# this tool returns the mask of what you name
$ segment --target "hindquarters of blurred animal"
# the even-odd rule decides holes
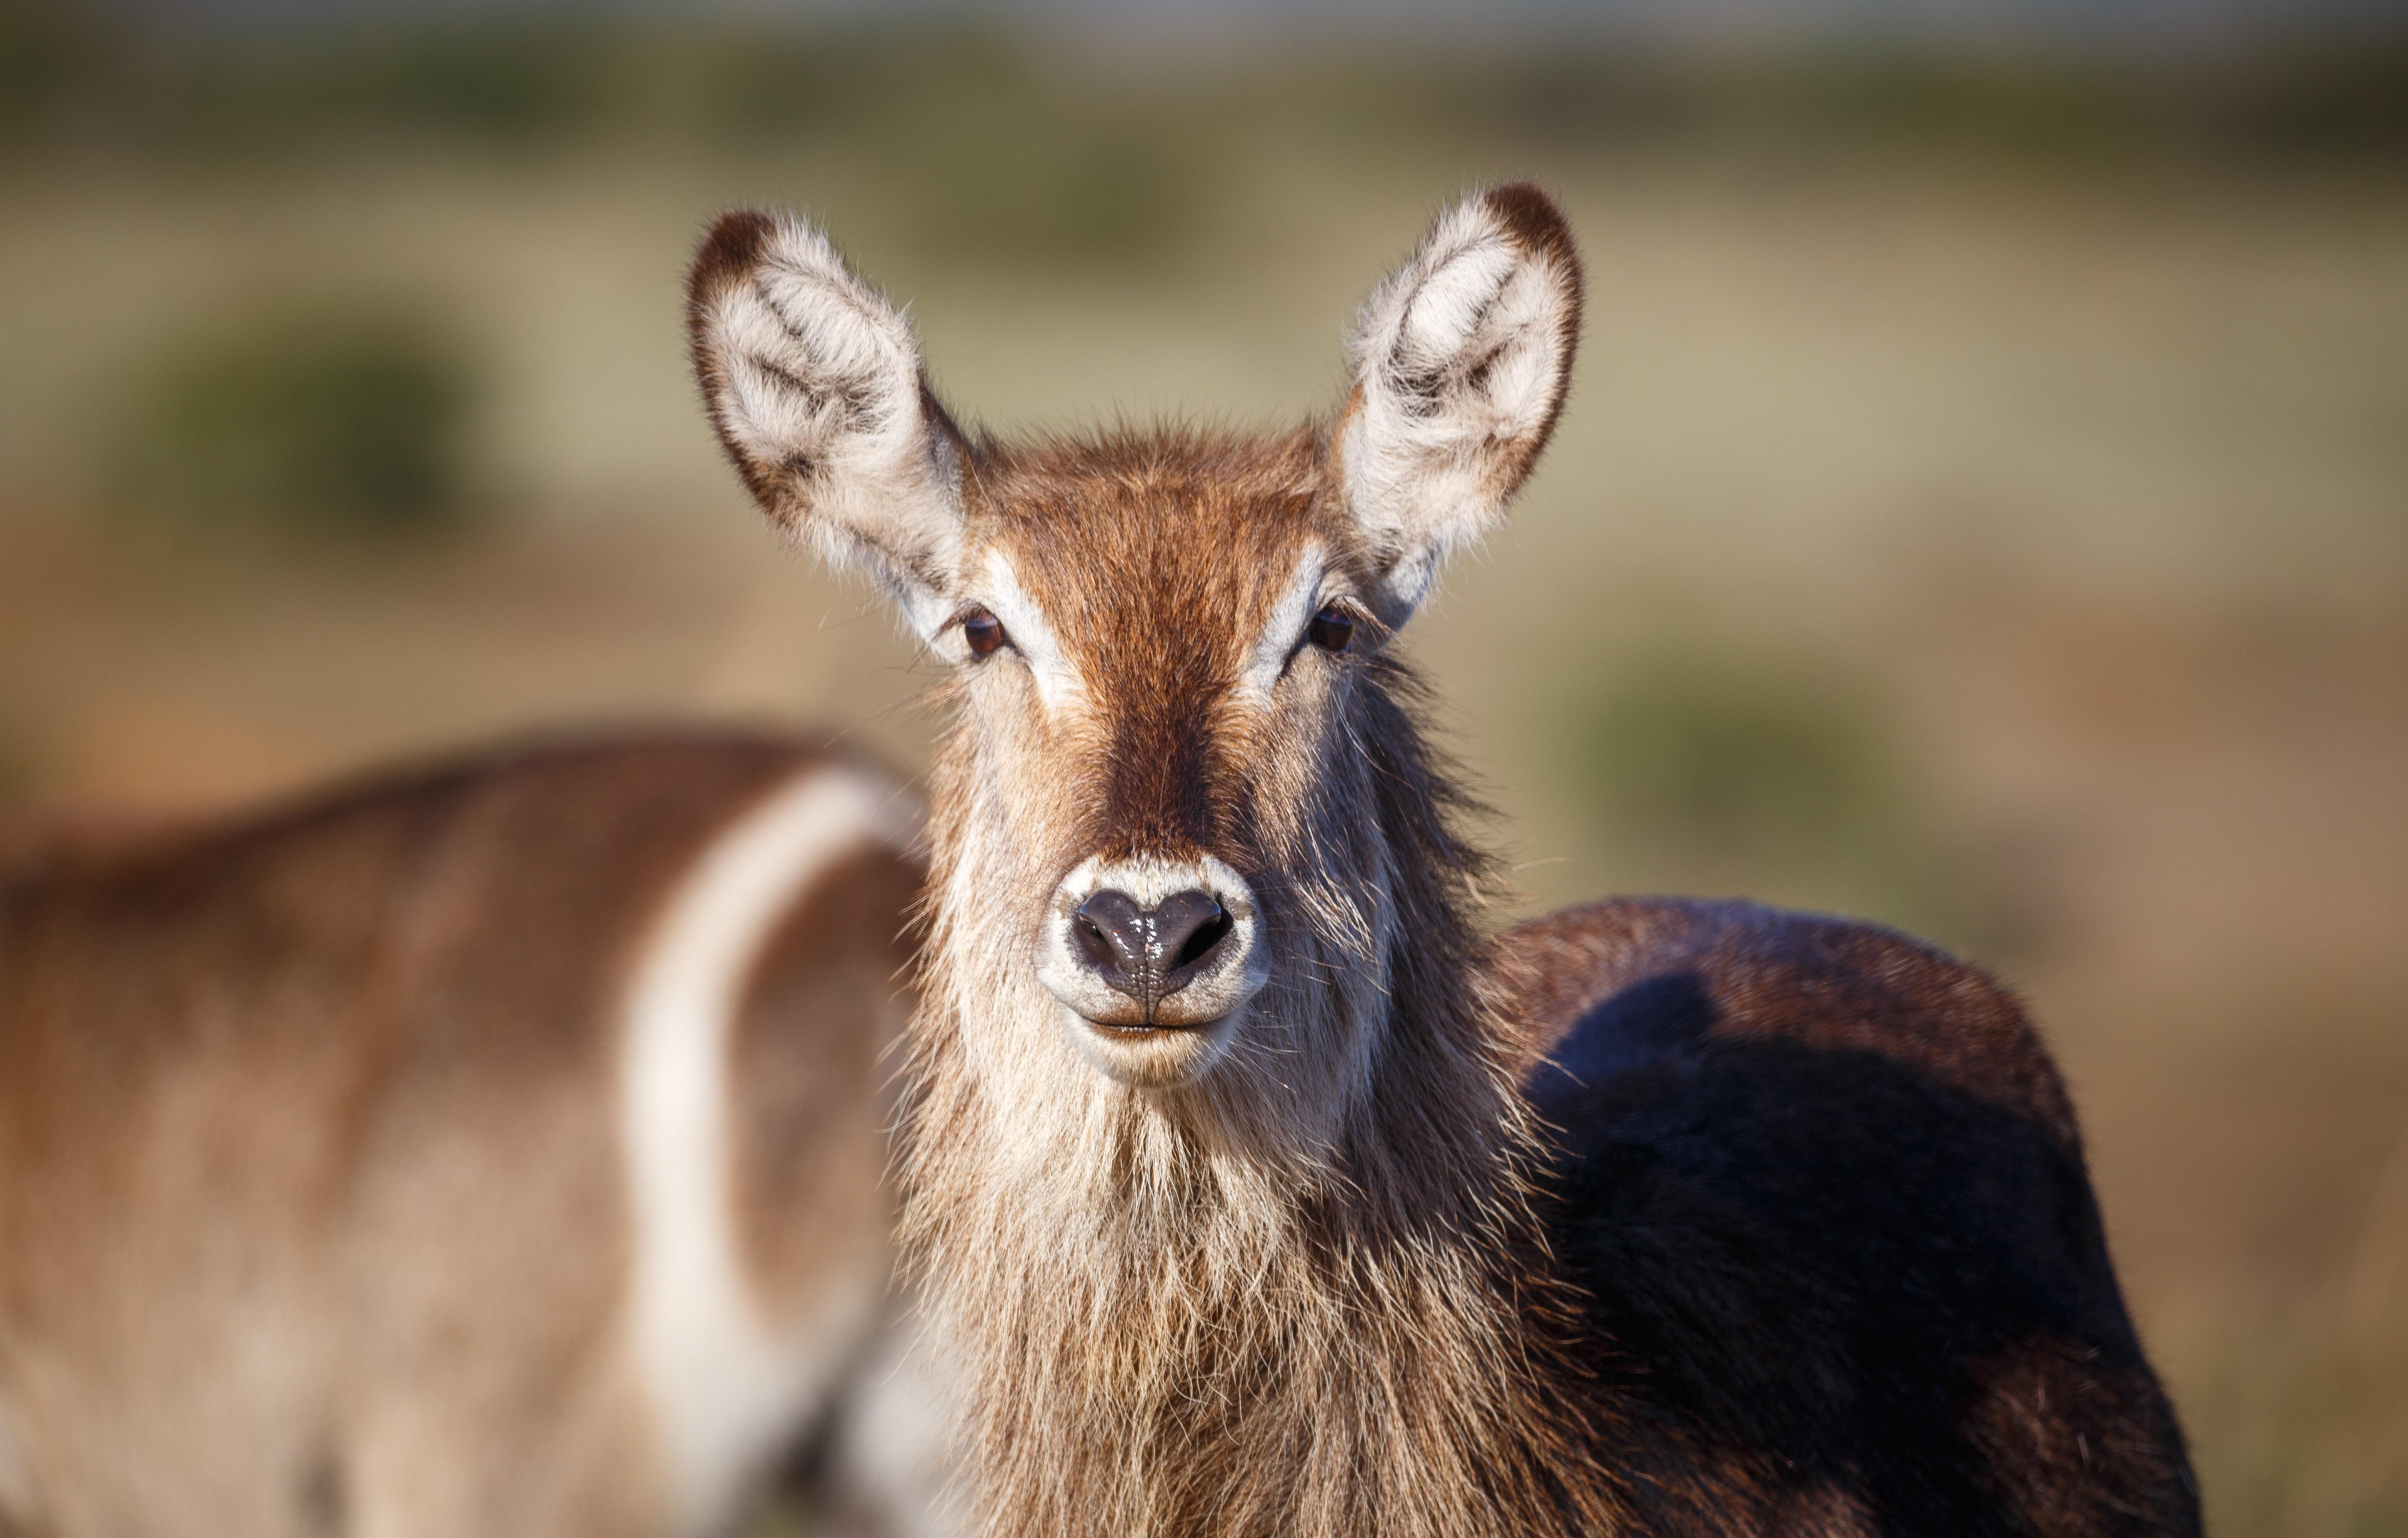
[[[943,1398],[941,1373],[907,1358],[890,1276],[883,1050],[908,1016],[909,918],[922,882],[915,805],[869,768],[771,737],[693,733],[534,746],[336,791],[245,817],[136,833],[35,836],[0,865],[0,1534],[701,1534],[724,1529],[800,1444],[817,1441],[825,1480],[869,1531],[942,1533],[942,1416],[896,1407]]]

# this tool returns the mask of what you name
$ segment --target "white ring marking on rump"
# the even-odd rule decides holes
[[[785,783],[720,832],[684,874],[645,943],[624,1000],[621,1110],[635,1229],[632,1326],[638,1370],[666,1441],[679,1530],[699,1533],[727,1516],[727,1507],[876,1320],[888,1264],[882,1248],[806,1317],[776,1324],[764,1317],[744,1277],[734,1213],[726,1062],[736,1013],[760,950],[782,917],[838,861],[871,842],[907,848],[917,828],[913,811],[895,788],[859,770],[817,764]]]

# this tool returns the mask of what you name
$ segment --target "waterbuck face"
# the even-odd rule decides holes
[[[915,339],[899,315],[803,223],[748,212],[723,218],[695,263],[690,313],[696,367],[721,440],[772,521],[881,582],[926,646],[951,665],[959,717],[937,794],[940,934],[997,993],[1048,999],[1054,1039],[1122,1083],[1157,1088],[1197,1082],[1243,1042],[1277,1057],[1358,1065],[1377,1048],[1377,1004],[1399,935],[1382,815],[1380,740],[1397,728],[1387,642],[1422,600],[1443,556],[1498,519],[1551,430],[1562,400],[1578,317],[1580,274],[1561,216],[1535,189],[1509,186],[1453,208],[1363,310],[1354,346],[1355,383],[1333,423],[1268,438],[1171,432],[1013,447],[967,438],[924,386]]]

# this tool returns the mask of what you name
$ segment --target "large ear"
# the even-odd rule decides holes
[[[821,231],[791,216],[739,209],[719,218],[694,262],[688,283],[688,321],[693,359],[711,423],[748,489],[777,525],[812,542],[834,565],[864,568],[881,581],[922,636],[932,639],[946,618],[962,540],[961,438],[923,381],[918,344],[907,322],[880,294],[851,270]]]
[[[1480,191],[1443,212],[1408,262],[1377,289],[1364,306],[1350,349],[1354,382],[1332,444],[1340,485],[1382,568],[1383,621],[1400,625],[1426,594],[1440,560],[1498,522],[1552,432],[1565,396],[1581,316],[1583,275],[1566,221],[1548,196],[1528,183]]]

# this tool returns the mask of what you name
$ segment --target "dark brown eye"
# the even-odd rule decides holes
[[[982,657],[1000,650],[1009,638],[1000,621],[989,611],[982,609],[974,611],[964,620],[963,628],[966,641],[972,655]]]
[[[1355,622],[1340,607],[1332,605],[1323,609],[1314,616],[1308,628],[1307,637],[1312,644],[1329,653],[1341,653],[1351,644]]]

